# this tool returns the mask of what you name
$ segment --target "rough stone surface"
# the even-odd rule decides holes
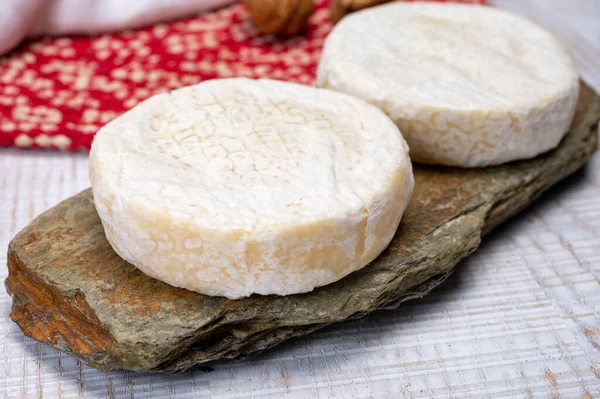
[[[118,257],[107,242],[88,190],[68,199],[41,215],[15,237],[9,245],[7,289],[13,298],[12,318],[27,335],[76,356],[92,366],[105,370],[120,368],[135,370],[175,372],[216,359],[245,357],[275,345],[286,339],[306,334],[332,323],[360,317],[378,309],[395,307],[404,300],[421,296],[443,281],[459,261],[477,248],[482,235],[532,202],[539,194],[583,165],[596,148],[600,100],[590,88],[583,85],[576,116],[570,131],[557,149],[535,159],[492,168],[469,170],[448,168],[416,167],[415,172],[415,191],[396,236],[386,251],[371,264],[336,283],[318,289],[311,293],[285,297],[257,296],[234,301],[219,297],[209,297],[172,287],[148,277]]]

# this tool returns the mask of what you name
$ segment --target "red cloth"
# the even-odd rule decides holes
[[[126,32],[97,36],[82,36],[67,38],[47,38],[27,43],[0,60],[0,146],[36,147],[72,150],[89,149],[95,132],[106,123],[151,95],[209,79],[236,76],[265,77],[307,84],[313,83],[323,42],[331,28],[328,18],[327,0],[320,0],[310,20],[305,36],[284,40],[259,35],[253,26],[244,7],[238,4],[188,19]],[[485,0],[457,0],[462,2],[483,4]]]

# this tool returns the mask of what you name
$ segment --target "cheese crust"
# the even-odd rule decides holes
[[[573,117],[579,89],[579,81],[571,59],[559,41],[548,32],[524,18],[488,7],[471,5],[395,2],[355,13],[343,19],[333,30],[326,40],[317,76],[317,85],[353,95],[379,107],[395,121],[409,145],[413,161],[466,167],[489,166],[532,157],[556,147],[568,129]]]
[[[331,283],[366,265],[381,253],[392,239],[411,194],[414,183],[407,145],[393,122],[378,109],[359,99],[328,90],[275,81],[237,78],[209,81],[152,97],[102,128],[95,137],[90,156],[90,173],[95,205],[104,227],[108,241],[120,256],[150,276],[172,285],[210,295],[238,298],[256,293],[286,295],[310,291],[319,286]]]

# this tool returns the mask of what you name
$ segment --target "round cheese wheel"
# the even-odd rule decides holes
[[[533,157],[557,146],[572,121],[579,90],[579,81],[570,57],[556,38],[533,23],[521,17],[488,7],[471,5],[395,2],[352,14],[341,21],[327,38],[318,70],[317,85],[359,97],[379,107],[394,120],[408,143],[413,161],[466,167],[487,166]]]
[[[392,239],[411,194],[414,183],[407,145],[395,125],[383,112],[362,100],[328,90],[275,81],[237,78],[209,81],[152,97],[103,127],[96,135],[90,155],[90,174],[95,205],[104,227],[108,241],[119,255],[148,275],[169,284],[210,295],[238,298],[256,293],[285,295],[310,291],[319,286],[333,282],[366,265],[381,253]]]

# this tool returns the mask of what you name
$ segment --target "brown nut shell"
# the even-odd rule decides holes
[[[374,6],[392,1],[390,0],[332,0],[330,4],[330,21],[334,24],[348,14],[362,9]]]
[[[308,19],[314,8],[313,0],[244,0],[243,2],[247,9],[255,25],[260,32],[264,34],[275,34],[285,36],[294,36],[301,32],[305,27]]]

